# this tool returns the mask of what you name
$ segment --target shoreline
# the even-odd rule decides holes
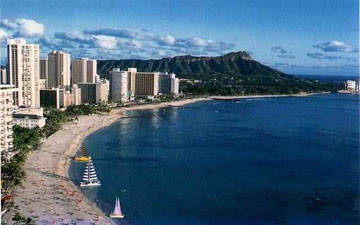
[[[322,92],[310,93],[302,92],[304,93],[291,94],[287,94],[269,95],[250,95],[232,96],[209,96],[208,98],[212,99],[213,100],[232,100],[241,99],[260,98],[269,98],[288,97],[304,97],[321,94],[328,94],[331,92]]]
[[[23,184],[23,188],[19,187],[16,192],[14,200],[15,204],[19,206],[21,213],[26,216],[34,218],[39,224],[47,224],[55,221],[64,223],[69,222],[80,222],[102,224],[114,224],[110,218],[105,215],[97,206],[84,196],[80,189],[69,178],[69,169],[71,161],[71,157],[75,155],[85,138],[92,133],[110,125],[124,117],[124,112],[128,111],[143,110],[148,110],[169,107],[179,107],[200,101],[219,100],[228,100],[252,98],[289,97],[295,96],[298,97],[304,97],[319,93],[300,93],[295,95],[263,95],[241,96],[213,96],[187,99],[176,101],[142,105],[138,105],[112,110],[109,114],[95,115],[79,116],[79,121],[75,122],[74,121],[63,124],[61,129],[52,135],[41,145],[39,149],[29,154],[24,166],[26,173],[26,179]]]
[[[63,124],[61,129],[49,137],[46,141],[42,143],[39,149],[30,153],[27,158],[24,167],[26,174],[26,179],[23,183],[22,187],[18,187],[14,199],[15,205],[18,206],[22,215],[33,218],[39,224],[49,224],[54,222],[71,223],[77,222],[101,224],[114,224],[110,218],[98,208],[96,204],[87,199],[80,190],[69,178],[69,168],[71,161],[71,157],[74,156],[85,138],[92,133],[105,127],[109,126],[123,117],[126,111],[141,110],[146,110],[169,107],[176,107],[200,101],[210,100],[206,98],[194,98],[177,101],[153,104],[132,106],[127,108],[115,109],[108,114],[96,115],[87,115],[79,116],[79,121],[74,121]],[[11,220],[8,224],[13,224]]]

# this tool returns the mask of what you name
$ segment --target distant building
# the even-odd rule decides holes
[[[85,60],[87,61],[87,69],[86,74],[88,84],[89,83],[95,83],[95,77],[97,74],[97,61],[95,60],[89,59]]]
[[[356,82],[356,81],[351,80],[347,80],[346,83],[346,88],[349,90],[356,90],[356,85],[357,87]]]
[[[6,80],[7,77],[6,72],[6,68],[1,68],[0,71],[0,84],[7,84],[7,78]]]
[[[159,94],[174,95],[178,95],[179,93],[179,79],[175,77],[175,74],[160,73],[159,76]]]
[[[92,59],[84,58],[80,59],[76,59],[72,60],[72,68],[71,72],[72,80],[72,84],[85,83],[95,83],[95,78],[97,74],[97,61]]]
[[[13,103],[13,93],[17,92],[18,90],[12,85],[0,85],[0,149],[1,155],[3,155],[5,159],[9,159],[13,156],[14,152],[13,137],[13,121],[12,114],[15,108],[15,107]]]
[[[128,101],[130,97],[135,96],[135,97],[140,96],[148,97],[152,96],[156,96],[160,94],[175,95],[179,95],[179,79],[175,77],[175,74],[171,74],[156,72],[138,72],[136,68],[130,68],[126,71],[122,71],[116,68],[111,71],[109,75],[110,79],[110,98],[112,102],[124,102]]]
[[[47,80],[48,78],[48,59],[46,58],[42,58],[44,59],[40,59],[40,79],[44,79]]]
[[[135,96],[154,96],[158,95],[159,91],[158,87],[159,73],[157,72],[136,72],[135,77],[135,87],[134,92],[133,92]],[[133,81],[134,80],[130,81],[133,82]]]
[[[84,103],[88,103],[92,104],[96,103],[96,84],[94,83],[79,83],[77,84],[81,91],[81,102]]]
[[[43,107],[56,108],[58,109],[64,107],[64,99],[65,89],[56,88],[53,88],[49,89],[44,89],[40,90],[40,98],[41,106]]]
[[[356,91],[354,92],[359,92],[360,90],[360,82],[359,80],[353,81],[355,80],[348,80],[345,82],[345,86],[347,90],[352,92]]]
[[[48,54],[48,71],[47,88],[64,88],[69,89],[70,87],[70,55],[64,52],[60,51],[53,51]]]
[[[80,105],[81,103],[81,90],[78,86],[78,85],[74,84],[71,90],[71,104],[74,105]]]
[[[96,103],[104,103],[108,102],[109,98],[109,81],[105,79],[101,79],[96,82]]]
[[[101,79],[99,82],[95,83],[79,83],[77,84],[78,86],[81,90],[81,102],[84,103],[88,103],[92,104],[97,103],[103,103],[108,102],[109,94],[109,81],[105,79]]]
[[[14,93],[14,104],[18,106],[33,107],[39,107],[40,103],[39,90],[40,90],[39,79],[39,45],[35,44],[27,44],[24,39],[9,39],[7,46],[7,83],[14,85],[18,90],[18,91]]]
[[[109,76],[110,80],[110,91],[109,89],[110,100],[113,102],[121,103],[130,101],[129,100],[130,93],[129,86],[128,82],[129,80],[129,73],[126,71],[122,71],[118,68],[114,68],[110,73]]]
[[[13,123],[22,127],[28,128],[31,129],[38,127],[40,128],[44,127],[46,123],[46,119],[43,115],[43,109],[41,108],[18,108],[13,114]]]

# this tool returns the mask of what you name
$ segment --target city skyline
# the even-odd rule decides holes
[[[60,2],[52,1],[46,3],[39,1],[12,1],[4,0],[1,7],[2,13],[0,24],[1,54],[1,64],[4,65],[6,49],[6,38],[26,38],[31,43],[40,44],[40,55],[44,56],[52,50],[61,50],[70,54],[72,59],[84,57],[99,59],[145,59],[169,57],[186,54],[215,56],[234,51],[248,51],[255,60],[288,73],[295,74],[358,75],[358,1],[303,1],[299,2],[277,1],[271,3],[264,1],[233,1],[223,2],[209,1],[205,2],[195,1],[170,2],[162,1],[124,1],[109,1],[109,4],[103,4],[99,1],[93,1],[90,5],[81,0],[76,2],[64,1]],[[31,6],[34,10],[26,10]]]

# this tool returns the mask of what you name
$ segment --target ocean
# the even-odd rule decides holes
[[[85,143],[89,154],[92,158],[98,177],[102,183],[101,187],[82,189],[84,194],[108,215],[114,209],[115,197],[119,196],[125,219],[115,221],[119,224],[255,224],[360,224],[359,205],[359,95],[331,94],[323,94],[306,97],[292,97],[249,99],[199,102],[183,106],[142,111],[127,112],[126,117],[108,127],[97,131],[86,138]],[[79,184],[85,165],[80,163],[72,162],[68,173],[75,184]]]

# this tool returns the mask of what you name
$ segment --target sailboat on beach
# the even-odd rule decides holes
[[[80,162],[88,162],[91,158],[89,155],[88,157],[86,153],[86,149],[85,145],[83,145],[82,150],[82,154],[83,155],[74,157],[74,160]]]
[[[89,159],[83,176],[82,181],[80,184],[81,187],[90,186],[100,186],[101,184],[96,175],[96,173],[91,159]]]
[[[121,210],[120,202],[118,198],[116,198],[115,208],[114,209],[113,213],[110,214],[110,218],[124,218],[124,215]]]

